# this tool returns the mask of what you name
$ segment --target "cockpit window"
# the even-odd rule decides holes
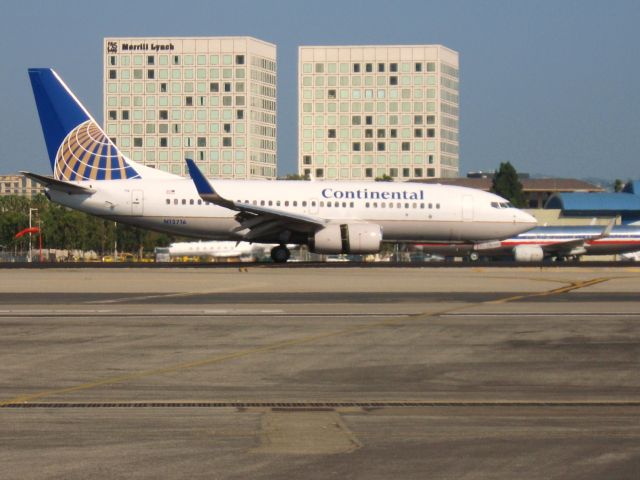
[[[500,208],[498,202],[491,202],[491,207],[496,208]]]

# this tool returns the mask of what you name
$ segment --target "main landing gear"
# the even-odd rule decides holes
[[[284,245],[280,245],[275,247],[271,250],[271,256],[272,260],[276,263],[283,263],[287,262],[291,254],[289,249]]]

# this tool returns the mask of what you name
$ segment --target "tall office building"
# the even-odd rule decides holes
[[[298,155],[299,173],[312,175],[318,179],[358,179],[369,180],[386,175],[402,180],[436,177],[457,177],[459,167],[459,68],[458,53],[440,45],[412,46],[299,46],[299,142]]]
[[[222,178],[276,178],[276,45],[249,37],[191,37],[175,38],[104,38],[104,126],[107,133],[129,158],[140,163],[177,174],[186,174],[184,158],[193,158],[206,175]]]

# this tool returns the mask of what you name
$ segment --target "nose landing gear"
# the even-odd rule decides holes
[[[284,245],[280,245],[275,247],[271,250],[271,256],[272,260],[276,263],[286,263],[290,257],[291,254],[289,249]]]

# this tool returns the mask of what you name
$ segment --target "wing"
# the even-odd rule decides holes
[[[68,182],[56,179],[52,177],[40,175],[28,172],[23,171],[19,172],[24,176],[33,180],[43,185],[48,188],[70,194],[92,194],[96,192],[93,189]]]
[[[192,179],[201,198],[216,205],[239,212],[235,218],[241,224],[232,231],[241,234],[244,241],[254,241],[269,237],[276,233],[288,230],[305,231],[314,231],[325,226],[328,222],[324,219],[313,216],[285,211],[278,209],[254,205],[230,200],[220,196],[191,159],[187,159],[186,162]]]
[[[600,234],[585,238],[561,242],[559,242],[543,245],[540,246],[546,254],[580,254],[585,253],[585,245],[590,242],[599,239],[609,237],[617,219],[613,218]]]

